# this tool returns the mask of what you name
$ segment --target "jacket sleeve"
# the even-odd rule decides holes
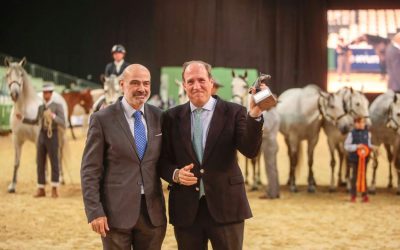
[[[54,120],[57,124],[58,125],[63,127],[64,128],[66,127],[65,120],[65,116],[64,111],[62,105],[58,104],[56,107],[55,114],[56,115],[54,119]]]
[[[353,139],[351,131],[347,136],[345,141],[344,144],[344,149],[348,152],[355,152],[357,149],[357,144],[353,144]]]
[[[104,151],[104,136],[102,127],[95,113],[91,117],[87,138],[81,165],[81,182],[84,205],[86,214],[89,222],[90,222],[99,217],[106,216],[101,202],[100,187],[104,171],[103,157]]]
[[[262,133],[263,119],[260,121],[255,120],[257,119],[251,117],[246,113],[246,109],[244,107],[236,114],[235,121],[235,127],[236,135],[235,133],[236,143],[236,147],[242,154],[248,158],[252,158],[256,157],[260,149],[262,141]]]
[[[170,183],[174,183],[172,178],[175,170],[177,169],[176,161],[172,143],[171,132],[170,118],[167,111],[162,114],[162,147],[161,154],[160,158],[158,162],[158,168],[159,174],[161,178]]]

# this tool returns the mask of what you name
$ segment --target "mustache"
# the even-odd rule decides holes
[[[134,97],[143,96],[147,96],[148,94],[148,92],[146,91],[137,91],[133,93],[132,96]]]

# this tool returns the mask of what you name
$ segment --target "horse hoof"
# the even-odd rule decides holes
[[[347,183],[342,181],[339,181],[338,183],[338,187],[346,187]]]
[[[329,188],[329,193],[333,193],[336,192],[335,188]]]
[[[400,196],[400,191],[398,191],[397,190],[396,195]]]
[[[246,185],[250,184],[249,183],[246,179],[245,184]]]
[[[316,191],[316,190],[315,186],[309,186],[308,189],[308,193],[315,193]]]
[[[390,182],[390,184],[388,184],[387,188],[389,189],[393,188],[393,186]]]
[[[15,187],[10,184],[10,186],[8,188],[8,193],[15,193],[16,191]]]
[[[376,193],[376,191],[374,190],[369,190],[368,193],[372,195],[375,195]]]
[[[65,181],[63,179],[61,182],[61,185],[65,185]]]
[[[298,192],[298,190],[296,186],[291,186],[290,189],[291,192],[296,193]]]

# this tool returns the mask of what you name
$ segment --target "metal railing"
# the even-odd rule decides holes
[[[29,74],[33,77],[41,78],[45,81],[49,81],[54,83],[54,84],[63,86],[67,89],[76,88],[80,89],[89,88],[93,89],[95,88],[99,88],[99,84],[83,79],[64,73],[54,70],[32,63],[28,62],[24,67]],[[13,57],[3,53],[0,53],[0,64],[4,63],[5,57],[12,61],[20,61],[20,58]]]

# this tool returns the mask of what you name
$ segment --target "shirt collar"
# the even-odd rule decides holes
[[[132,107],[127,101],[124,96],[121,101],[125,114],[129,117],[133,117],[133,115],[137,110]],[[140,110],[143,116],[144,113],[144,106],[143,104],[139,110]]]
[[[122,59],[122,60],[118,62],[114,61],[114,64],[117,66],[119,66],[123,64],[124,63],[124,59]]]
[[[192,112],[198,108],[202,108],[206,110],[210,111],[214,110],[216,102],[216,99],[214,97],[210,96],[210,97],[206,104],[202,107],[197,107],[191,102],[190,101],[190,106],[191,112]]]

